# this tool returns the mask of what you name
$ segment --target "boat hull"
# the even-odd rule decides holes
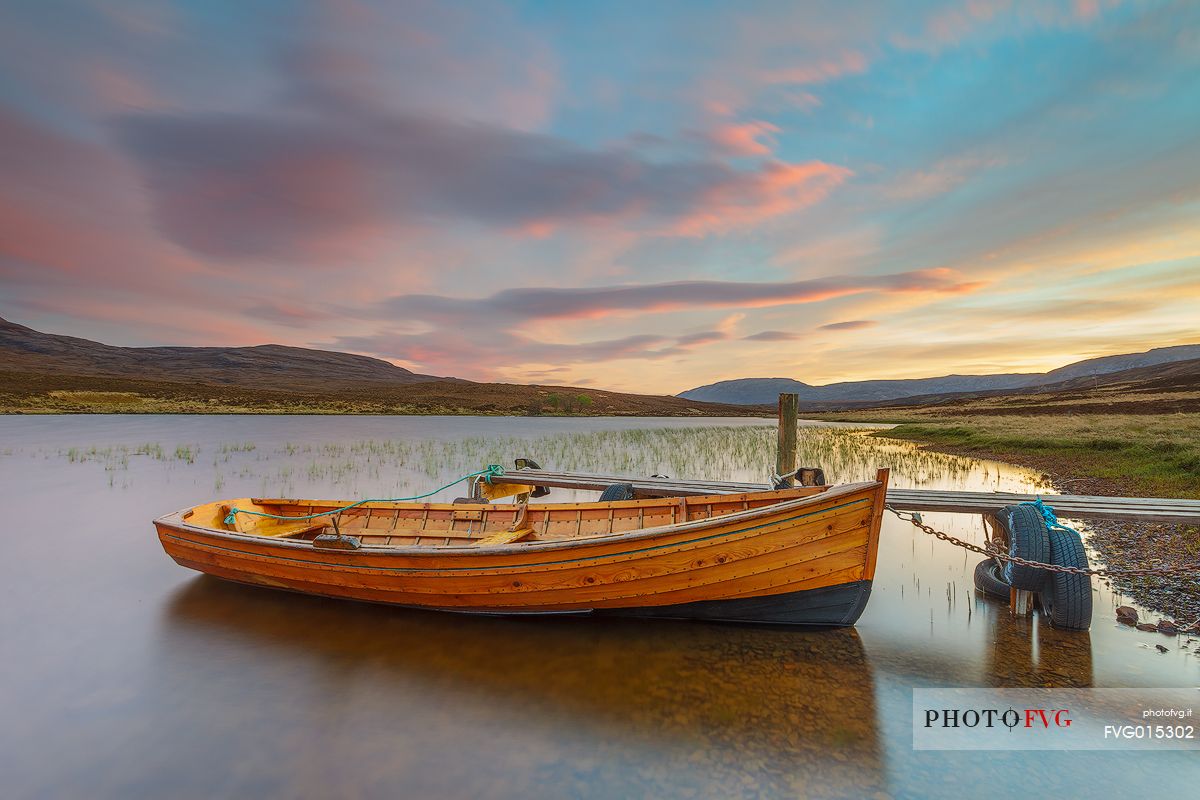
[[[865,609],[870,596],[872,580],[860,580],[828,587],[747,598],[700,601],[679,605],[607,610],[603,614],[666,619],[689,619],[707,621],[796,626],[840,627],[854,625]]]
[[[194,524],[184,512],[155,520],[165,552],[180,565],[224,579],[322,596],[442,610],[491,614],[587,613],[786,625],[844,626],[854,624],[865,606],[873,577],[885,485],[884,481],[837,487],[823,496],[790,499],[772,506],[704,518],[689,517],[686,508],[678,517],[687,521],[624,534],[492,547],[371,547],[335,551],[314,547],[311,542],[284,541]],[[591,512],[605,504],[582,504]],[[712,509],[702,500],[691,507]],[[632,500],[625,510],[640,508]]]

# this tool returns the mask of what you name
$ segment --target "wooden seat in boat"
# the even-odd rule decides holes
[[[473,543],[478,546],[485,546],[514,543],[522,541],[533,535],[535,531],[531,528],[523,528],[518,530],[508,531],[503,531],[490,535]]]
[[[291,525],[280,525],[278,529],[265,531],[261,535],[268,536],[274,538],[309,538],[306,534],[318,534],[331,526],[326,522],[317,522],[315,523],[297,526]]]

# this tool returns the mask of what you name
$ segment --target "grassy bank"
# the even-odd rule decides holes
[[[1061,414],[1012,415],[966,412],[961,407],[936,408],[895,408],[822,415],[831,419],[895,423],[897,427],[873,434],[914,442],[940,452],[993,459],[1037,469],[1047,474],[1057,488],[1065,493],[1200,499],[1200,413],[1154,414],[1145,413]],[[1100,562],[1110,568],[1125,569],[1155,565],[1188,565],[1200,558],[1200,526],[1103,521],[1090,522],[1088,541]],[[1200,615],[1200,595],[1193,575],[1182,572],[1167,576],[1118,576],[1112,579],[1117,589],[1143,606],[1188,624]]]
[[[638,395],[589,388],[504,384],[486,384],[446,380],[397,385],[330,385],[315,389],[310,385],[281,383],[274,389],[192,382],[6,372],[0,369],[0,414],[337,414],[565,416],[757,416],[768,413],[765,409],[695,402],[668,396]]]
[[[1158,415],[1112,414],[1018,416],[972,415],[942,416],[922,410],[890,410],[886,412],[857,412],[827,416],[835,419],[898,423],[898,427],[876,434],[927,444],[943,451],[994,458],[1043,470],[1066,484],[1066,488],[1086,492],[1163,497],[1200,498],[1200,414],[1166,414]]]

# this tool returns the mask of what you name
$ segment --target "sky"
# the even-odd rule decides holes
[[[791,377],[808,383],[1049,369],[1078,359],[1200,341],[1200,3],[1067,0],[932,2],[367,2],[356,0],[164,3],[28,0],[0,8],[0,316],[30,327],[128,346],[289,344],[374,355],[418,372],[492,381],[575,385],[664,394],[737,377]]]

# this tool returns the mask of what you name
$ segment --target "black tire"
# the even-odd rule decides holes
[[[516,470],[525,469],[529,469],[540,470],[542,466],[532,459],[526,458],[519,458],[514,461]],[[530,494],[532,498],[540,498],[549,495],[551,491],[550,487],[542,486],[536,486]]]
[[[607,486],[599,498],[599,502],[619,501],[634,500],[634,492],[632,484],[628,483],[618,483]]]
[[[1040,605],[1054,627],[1071,630],[1088,630],[1092,616],[1092,598],[1091,575],[1052,572],[1046,574],[1039,596]],[[1057,565],[1085,568],[1089,566],[1086,551],[1078,534],[1069,530],[1051,529],[1049,535],[1051,562]]]
[[[464,497],[458,497],[453,500],[453,504],[488,504],[489,502],[486,498]]]
[[[974,583],[977,593],[985,596],[1008,601],[1010,597],[1010,586],[1003,580],[1000,568],[996,561],[990,558],[979,562],[974,570]]]
[[[1031,505],[1019,504],[1003,507],[997,515],[997,520],[1007,533],[1009,555],[1048,564],[1051,558],[1048,530],[1041,513]],[[1045,581],[1045,572],[1040,569],[1006,562],[1000,574],[1010,586],[1027,591],[1040,591]]]

